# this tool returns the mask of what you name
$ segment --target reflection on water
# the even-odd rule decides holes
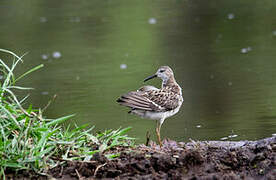
[[[276,130],[276,118],[264,118],[276,116],[276,74],[275,70],[276,64],[276,30],[273,22],[276,22],[275,0],[253,1],[248,0],[242,1],[193,1],[181,0],[156,2],[145,0],[137,2],[120,0],[116,1],[83,1],[77,4],[73,1],[46,1],[42,2],[30,0],[26,4],[18,0],[2,2],[0,6],[1,36],[0,46],[20,54],[29,52],[25,58],[25,62],[18,71],[22,72],[41,63],[46,64],[43,69],[20,82],[35,89],[31,94],[29,101],[38,107],[44,107],[53,96],[57,93],[57,100],[46,110],[46,116],[55,117],[76,113],[74,122],[79,124],[88,123],[94,125],[99,129],[105,129],[132,126],[131,135],[139,138],[138,142],[144,142],[146,133],[149,129],[154,135],[155,122],[127,114],[127,109],[119,106],[115,101],[119,95],[138,88],[143,85],[143,79],[154,72],[161,65],[170,65],[174,71],[177,81],[183,87],[185,100],[179,113],[165,121],[161,135],[177,140],[200,139],[200,140],[239,139],[253,139],[271,136]],[[160,87],[160,80],[153,80],[151,84]]]

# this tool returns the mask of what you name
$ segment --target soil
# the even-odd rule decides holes
[[[62,179],[194,179],[247,179],[276,179],[276,137],[272,137],[257,141],[241,141],[237,142],[227,141],[192,142],[186,143],[181,143],[170,140],[164,140],[162,149],[151,141],[149,146],[141,145],[135,148],[125,148],[113,149],[114,152],[121,151],[120,156],[112,160],[108,160],[103,154],[96,154],[91,161],[87,162],[67,161],[60,165],[48,171],[49,176],[25,175],[20,174],[12,178],[45,179],[49,178]]]

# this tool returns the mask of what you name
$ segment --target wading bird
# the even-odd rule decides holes
[[[156,120],[157,124],[156,125],[156,132],[159,144],[162,146],[162,143],[160,135],[160,131],[162,124],[166,118],[172,116],[178,112],[183,102],[182,91],[181,87],[177,83],[174,76],[172,69],[168,66],[161,66],[154,75],[148,77],[143,81],[145,82],[153,78],[158,77],[162,79],[162,85],[160,89],[153,86],[143,86],[138,90],[129,92],[121,96],[117,101],[121,105],[131,108],[129,113],[137,115],[143,118],[147,118],[149,119]]]

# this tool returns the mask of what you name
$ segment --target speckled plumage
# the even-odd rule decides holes
[[[155,131],[159,131],[159,141],[161,146],[160,137],[160,130],[161,126],[165,119],[177,113],[182,105],[183,99],[182,94],[182,90],[175,80],[173,72],[170,67],[166,66],[161,66],[156,73],[145,80],[145,81],[155,77],[160,77],[162,80],[162,84],[161,89],[151,86],[142,86],[139,90],[130,92],[121,96],[117,101],[121,105],[126,106],[131,108],[130,113],[135,114],[143,118],[147,118],[157,120],[158,124],[158,129]]]

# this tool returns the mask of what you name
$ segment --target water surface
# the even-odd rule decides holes
[[[225,1],[213,0],[209,1],[189,0],[157,1],[98,0],[77,2],[72,0],[62,1],[56,1],[52,0],[44,1],[29,0],[22,2],[18,0],[1,1],[0,8],[0,47],[11,50],[20,55],[29,52],[24,58],[25,62],[18,69],[19,74],[30,68],[43,63],[45,67],[27,78],[21,81],[22,85],[36,88],[30,94],[29,102],[33,103],[35,107],[44,107],[51,98],[56,94],[57,98],[46,111],[45,116],[53,118],[70,114],[77,114],[71,123],[95,125],[98,130],[131,126],[134,128],[129,134],[138,138],[138,142],[144,142],[147,131],[151,131],[154,138],[155,122],[127,114],[127,109],[116,104],[116,99],[122,94],[140,87],[144,85],[143,79],[152,74],[162,65],[169,65],[174,70],[176,79],[183,89],[184,101],[183,106],[178,114],[166,120],[161,131],[162,136],[181,141],[186,141],[190,138],[198,140],[218,140],[232,135],[233,140],[247,139],[252,140],[269,136],[276,131],[276,74],[275,70],[276,44],[276,1],[272,0],[256,1],[249,0],[239,1]],[[160,80],[155,79],[147,83],[160,87]]]

